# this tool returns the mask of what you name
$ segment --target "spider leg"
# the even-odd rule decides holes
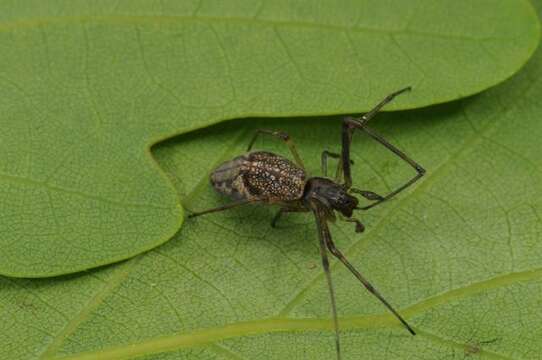
[[[326,243],[327,247],[331,253],[333,255],[341,261],[350,271],[363,285],[367,290],[380,300],[389,311],[394,314],[397,319],[401,322],[412,335],[416,334],[412,328],[401,316],[385,299],[378,291],[360,272],[356,270],[344,256],[336,247],[329,235],[326,239]]]
[[[210,213],[218,212],[230,209],[248,204],[264,201],[265,200],[259,199],[255,199],[257,200],[243,200],[230,203],[219,207],[213,208],[198,212],[192,212],[189,216],[188,214],[188,218],[191,218],[203,215]]]
[[[354,188],[350,188],[350,190],[351,192],[359,194],[365,198],[365,199],[374,201],[383,199],[383,196],[380,195],[374,192],[366,190],[362,190]]]
[[[347,189],[352,185],[350,162],[350,147],[354,130],[364,125],[377,114],[380,109],[393,100],[397,96],[402,93],[410,90],[412,88],[407,87],[389,95],[385,98],[367,113],[361,116],[360,120],[357,120],[351,117],[346,117],[343,119],[342,132],[342,160],[345,183],[344,184]]]
[[[334,158],[335,159],[339,159],[341,155],[325,150],[321,153],[321,169],[323,176],[327,177],[327,168],[328,170],[327,161],[328,157]]]
[[[304,165],[302,160],[297,151],[295,145],[288,134],[284,132],[265,129],[258,129],[255,133],[247,148],[247,151],[250,151],[259,135],[264,134],[273,136],[283,141],[288,147],[293,156],[295,161],[297,165],[304,169]]]
[[[331,237],[327,223],[325,212],[323,210],[320,205],[315,202],[311,202],[312,208],[315,218],[317,224],[319,239],[320,251],[322,263],[328,286],[330,296],[332,317],[335,331],[335,340],[337,360],[341,359],[339,327],[334,290],[330,271],[329,260],[327,254],[326,244],[330,241]]]
[[[344,186],[350,189],[352,182],[350,160],[350,147],[353,134],[356,129],[363,131],[373,139],[381,144],[415,169],[417,174],[407,182],[396,189],[367,206],[359,209],[367,210],[391,198],[411,185],[425,174],[425,169],[407,155],[385,139],[378,133],[365,124],[374,117],[382,107],[394,99],[398,95],[406,91],[410,90],[410,86],[389,95],[372,109],[367,113],[359,118],[347,117],[343,118],[342,133],[342,159],[344,178]]]
[[[371,208],[391,198],[400,192],[404,190],[410,186],[422,177],[426,172],[424,168],[396,147],[390,143],[374,130],[361,123],[356,120],[350,119],[351,121],[355,121],[357,124],[355,128],[359,128],[366,133],[372,138],[380,143],[416,170],[416,175],[409,180],[405,183],[386,195],[383,196],[379,199],[373,203],[360,209],[366,210]]]

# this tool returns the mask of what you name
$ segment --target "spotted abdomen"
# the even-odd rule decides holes
[[[306,175],[303,170],[287,159],[272,153],[259,151],[239,156],[222,164],[211,173],[211,183],[216,190],[231,197],[235,200],[255,200],[259,199],[276,202],[296,200],[302,197],[305,185]]]

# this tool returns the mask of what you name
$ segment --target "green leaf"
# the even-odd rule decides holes
[[[128,258],[167,241],[181,225],[182,212],[175,192],[149,155],[149,146],[165,138],[227,119],[256,115],[277,116],[357,112],[366,110],[386,93],[411,84],[416,90],[393,104],[388,109],[413,108],[455,99],[484,90],[512,75],[526,62],[538,43],[539,27],[535,12],[527,1],[455,1],[451,2],[355,1],[305,3],[294,2],[112,1],[36,0],[0,3],[0,187],[0,246],[3,255],[0,273],[13,276],[40,277],[73,272]],[[188,167],[177,175],[186,179],[191,175]]]
[[[413,338],[353,278],[340,264],[332,263],[345,359],[460,359],[470,356],[483,359],[532,359],[540,357],[542,272],[542,159],[539,152],[542,135],[542,49],[525,69],[509,82],[473,98],[422,110],[380,115],[372,125],[429,170],[421,182],[392,201],[359,215],[367,227],[365,234],[355,234],[352,224],[332,226],[333,237],[349,258],[409,320],[419,334]],[[322,275],[313,220],[309,214],[288,214],[274,230],[268,225],[275,209],[255,206],[188,220],[182,230],[169,243],[125,262],[86,273],[51,279],[14,279],[0,276],[0,359],[32,358],[115,359],[141,356],[148,359],[334,359],[334,349],[327,288]],[[204,209],[228,201],[212,191],[207,175],[216,164],[242,152],[256,127],[279,128],[290,132],[311,172],[317,175],[321,149],[338,150],[339,119],[236,121],[178,137],[156,148],[155,154],[190,210]],[[355,184],[381,194],[406,180],[413,171],[383,148],[363,136],[355,136]],[[286,154],[284,145],[264,138],[257,146]]]

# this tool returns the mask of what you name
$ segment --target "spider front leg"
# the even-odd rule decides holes
[[[356,193],[359,194],[366,199],[372,201],[383,201],[384,197],[374,192],[365,190],[362,190],[354,188],[350,188],[350,192]]]
[[[363,191],[362,195],[366,194],[365,198],[370,198],[374,194],[375,202],[367,206],[359,209],[366,210],[375,206],[391,198],[411,185],[425,174],[425,169],[403,152],[390,143],[379,134],[365,124],[385,105],[394,99],[398,95],[406,91],[410,90],[410,86],[389,95],[370,111],[359,118],[347,117],[343,118],[342,133],[342,159],[344,179],[344,186],[350,189],[352,182],[350,160],[350,147],[354,131],[358,129],[366,133],[370,137],[381,144],[415,169],[417,174],[408,181],[385,196],[381,196],[371,192]]]

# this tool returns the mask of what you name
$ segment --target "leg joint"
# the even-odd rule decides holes
[[[421,175],[419,176],[423,176],[426,172],[426,170],[421,166],[417,164],[415,167],[416,171]]]
[[[361,124],[359,120],[351,116],[347,116],[343,118],[343,124],[347,126],[350,130],[351,129],[359,128]],[[363,119],[363,115],[361,118]]]
[[[278,130],[259,130],[260,133],[266,133],[270,135],[274,136],[286,142],[288,142],[290,141],[290,137],[288,133]]]
[[[288,142],[290,139],[290,137],[288,133],[281,131],[275,131],[273,134],[278,137],[284,141]]]

